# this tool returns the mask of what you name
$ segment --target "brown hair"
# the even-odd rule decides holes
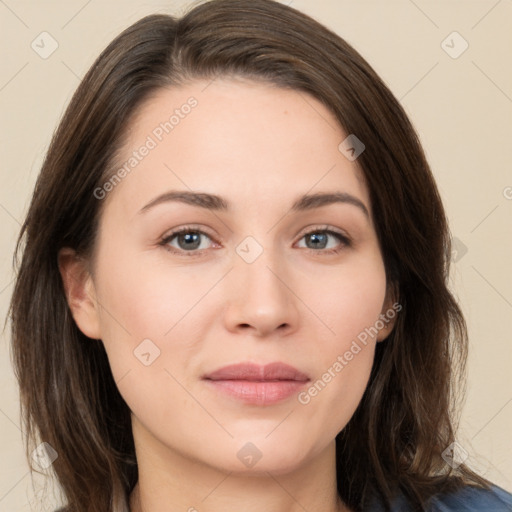
[[[371,496],[376,496],[388,507],[393,496],[402,492],[420,510],[435,493],[458,489],[464,484],[487,487],[488,482],[463,464],[453,468],[442,459],[442,452],[453,442],[459,385],[464,383],[467,340],[465,320],[447,285],[450,257],[450,237],[442,203],[415,131],[399,103],[370,66],[347,42],[308,16],[272,0],[214,0],[197,6],[180,19],[164,14],[147,16],[126,29],[101,53],[78,87],[52,140],[36,184],[30,207],[19,236],[15,254],[16,260],[25,241],[11,305],[13,355],[29,442],[46,441],[59,453],[53,467],[72,512],[121,511],[138,478],[129,411],[114,382],[101,340],[90,340],[78,328],[71,316],[57,264],[57,253],[63,247],[71,247],[87,259],[94,246],[101,207],[93,192],[111,176],[125,130],[137,109],[158,89],[184,84],[199,77],[240,76],[311,94],[332,110],[346,134],[355,134],[367,146],[357,161],[366,179],[388,281],[396,288],[402,310],[388,339],[377,345],[370,381],[355,414],[336,438],[338,490],[343,501],[354,510],[363,510]]]

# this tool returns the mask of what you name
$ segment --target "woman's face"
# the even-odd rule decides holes
[[[100,223],[92,277],[86,290],[95,298],[92,307],[73,314],[83,333],[103,340],[118,388],[132,412],[137,445],[158,447],[159,457],[180,456],[228,471],[291,471],[323,452],[349,421],[362,397],[369,378],[376,342],[386,337],[393,323],[388,314],[393,301],[387,300],[385,272],[374,226],[367,188],[351,152],[341,152],[339,145],[346,137],[329,110],[308,94],[250,82],[220,79],[211,82],[196,82],[178,89],[161,90],[142,107],[130,125],[129,137],[117,162],[117,179],[94,193],[105,206]],[[219,368],[251,362],[253,373],[243,368],[236,372],[213,375]],[[279,362],[298,370],[289,374],[277,365],[264,370],[259,367]],[[172,234],[185,228],[189,234]]]

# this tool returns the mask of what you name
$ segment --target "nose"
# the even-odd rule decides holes
[[[274,258],[266,257],[264,252],[255,262],[247,263],[242,260],[237,261],[228,278],[227,289],[227,306],[224,312],[224,319],[225,327],[231,332],[247,334],[258,337],[266,337],[274,335],[282,336],[291,334],[297,330],[300,319],[298,308],[299,299],[294,292],[289,271],[285,271],[283,265],[278,265]]]

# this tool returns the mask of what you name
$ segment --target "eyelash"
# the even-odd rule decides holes
[[[188,257],[201,257],[206,249],[202,250],[193,250],[189,251],[179,250],[172,248],[168,245],[170,241],[181,234],[192,233],[200,234],[212,239],[211,235],[201,229],[191,226],[185,226],[170,233],[162,238],[158,245],[161,246],[166,250],[174,254],[181,255]],[[351,246],[351,242],[348,237],[336,231],[330,229],[326,226],[321,227],[317,227],[301,235],[300,240],[309,235],[321,233],[331,235],[337,238],[342,244],[340,248],[318,250],[306,248],[308,250],[314,253],[322,253],[325,255],[332,255],[340,253],[345,248]]]

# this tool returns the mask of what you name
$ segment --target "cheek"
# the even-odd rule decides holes
[[[184,341],[190,333],[190,324],[187,312],[206,290],[199,290],[191,285],[191,280],[178,268],[171,275],[168,268],[166,275],[153,265],[142,265],[142,258],[132,258],[126,255],[114,264],[108,264],[109,258],[104,258],[102,267],[98,267],[98,281],[102,285],[97,289],[101,306],[101,322],[102,338],[115,382],[122,397],[136,416],[157,426],[166,425],[176,408],[186,414],[191,405],[185,398],[183,390],[178,383],[183,380],[176,373],[173,366],[184,367],[188,352]]]
[[[310,278],[309,285],[304,285],[302,296],[307,297],[307,305],[316,313],[323,324],[327,327],[325,339],[329,348],[326,352],[341,350],[361,333],[374,326],[381,314],[384,303],[386,291],[386,279],[384,265],[377,252],[362,256],[357,255],[335,270],[329,269]]]
[[[358,406],[367,386],[373,364],[376,341],[372,329],[380,312],[379,303],[375,301],[374,307],[353,301],[347,303],[345,309],[341,304],[338,318],[334,325],[335,335],[322,337],[322,345],[310,356],[315,359],[317,372],[308,387],[296,397],[304,415],[308,417],[309,426],[313,433],[324,432],[326,438],[332,439],[347,425]],[[365,309],[362,313],[363,305]]]
[[[192,265],[184,266],[170,266],[150,258],[146,259],[140,255],[126,255],[114,262],[107,254],[98,270],[98,281],[100,285],[98,289],[99,300],[102,306],[102,331],[109,340],[125,340],[128,336],[134,343],[138,339],[148,338],[162,339],[169,331],[192,311],[200,300],[208,291],[218,278],[213,269],[205,272],[194,269]]]
[[[170,266],[164,258],[152,259],[124,250],[122,259],[117,257],[108,247],[98,260],[97,276],[102,338],[114,378],[125,401],[143,414],[164,414],[170,400],[161,402],[157,409],[152,402],[161,400],[156,390],[171,389],[174,396],[181,396],[179,385],[171,378],[170,373],[182,381],[178,374],[195,354],[200,353],[203,341],[212,322],[208,319],[215,314],[213,310],[218,301],[201,300],[219,279],[219,269],[203,266],[204,271],[199,271],[194,265]]]
[[[384,266],[379,258],[372,258],[367,261],[362,260],[335,273],[330,274],[328,284],[321,291],[309,296],[308,304],[312,310],[321,312],[321,320],[329,329],[323,329],[324,334],[320,339],[321,346],[317,346],[314,355],[317,372],[310,386],[298,397],[298,401],[311,419],[313,431],[324,428],[334,436],[347,424],[355,411],[366,389],[373,363],[379,320],[385,298],[386,282]]]
[[[367,386],[373,362],[375,344],[370,342],[367,346],[353,344],[347,351],[337,351],[333,353],[330,362],[326,364],[315,380],[312,381],[310,386],[300,393],[297,398],[300,415],[308,420],[308,428],[312,436],[322,433],[321,438],[326,439],[334,439],[346,426],[354,414],[361,400]]]

